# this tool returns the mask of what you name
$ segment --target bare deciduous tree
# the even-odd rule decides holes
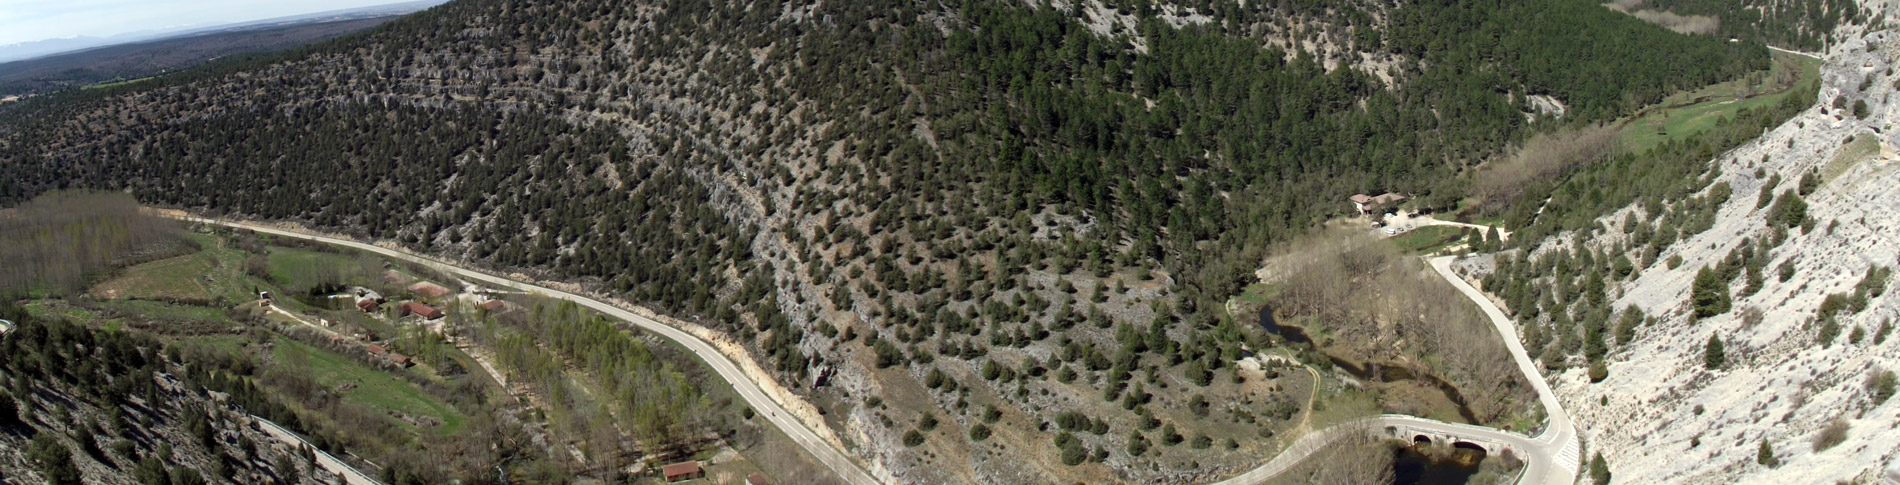
[[[0,213],[0,260],[6,267],[0,271],[0,292],[34,287],[54,291],[75,291],[84,285],[86,278],[131,259],[140,253],[176,240],[176,223],[143,213],[135,200],[127,194],[103,192],[57,192],[43,195],[27,203]]]

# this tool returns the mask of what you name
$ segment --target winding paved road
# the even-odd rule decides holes
[[[1267,463],[1241,475],[1219,482],[1219,485],[1248,485],[1262,483],[1287,471],[1327,444],[1350,433],[1362,433],[1388,426],[1400,425],[1443,433],[1448,435],[1506,443],[1522,452],[1526,467],[1519,480],[1520,484],[1567,485],[1575,484],[1580,463],[1580,444],[1573,424],[1522,345],[1511,319],[1478,290],[1450,269],[1453,255],[1430,259],[1430,265],[1443,277],[1479,306],[1493,323],[1521,371],[1532,385],[1546,411],[1547,421],[1543,433],[1536,437],[1474,425],[1450,423],[1403,415],[1385,415],[1358,419],[1337,424],[1322,430],[1304,435]]]
[[[324,468],[341,479],[344,485],[384,485],[360,471],[319,448],[307,442],[303,438],[267,419],[252,415],[252,419],[259,424],[261,429],[278,440],[294,448],[299,445],[308,446],[314,453],[316,459],[314,465]]]
[[[360,242],[282,230],[239,222],[221,221],[188,216],[177,218],[191,222],[212,224],[313,241],[365,251],[384,256],[437,267],[461,277],[489,284],[519,288],[554,298],[571,301],[604,314],[630,322],[645,330],[677,342],[705,362],[733,387],[737,393],[763,417],[772,423],[846,482],[855,485],[873,485],[879,483],[873,476],[842,451],[834,447],[795,418],[777,402],[772,399],[734,363],[710,344],[682,330],[603,302],[564,291],[492,275],[420,256]]]
[[[1547,417],[1544,432],[1534,439],[1534,446],[1528,446],[1527,469],[1519,483],[1569,485],[1575,482],[1581,461],[1579,441],[1574,425],[1532,359],[1523,347],[1512,320],[1480,291],[1453,272],[1450,266],[1455,257],[1445,256],[1430,259],[1431,266],[1443,277],[1478,305],[1492,321],[1522,373],[1531,384],[1546,411]]]

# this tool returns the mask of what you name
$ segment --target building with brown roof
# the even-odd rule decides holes
[[[697,461],[691,461],[667,465],[662,468],[662,472],[667,482],[671,482],[689,480],[704,477],[704,470]]]
[[[416,302],[405,302],[399,308],[401,316],[417,315],[426,320],[432,320],[444,317],[444,314],[441,310],[428,305]]]
[[[364,299],[358,301],[356,305],[360,310],[367,313],[376,311],[379,308],[380,304],[374,300],[370,299]]]
[[[746,485],[771,485],[771,483],[761,472],[754,472],[747,476],[746,481]]]
[[[1365,194],[1355,194],[1349,198],[1362,215],[1369,213],[1377,209],[1406,200],[1406,196],[1394,193],[1385,193],[1377,196],[1369,196]]]

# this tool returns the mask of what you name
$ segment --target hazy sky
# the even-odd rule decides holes
[[[105,37],[130,32],[208,26],[310,13],[401,2],[405,0],[0,0],[0,45],[73,36]]]

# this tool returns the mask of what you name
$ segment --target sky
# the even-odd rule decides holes
[[[212,26],[246,21],[394,3],[400,3],[405,0],[0,0],[0,45],[76,36],[105,37],[132,32]]]

